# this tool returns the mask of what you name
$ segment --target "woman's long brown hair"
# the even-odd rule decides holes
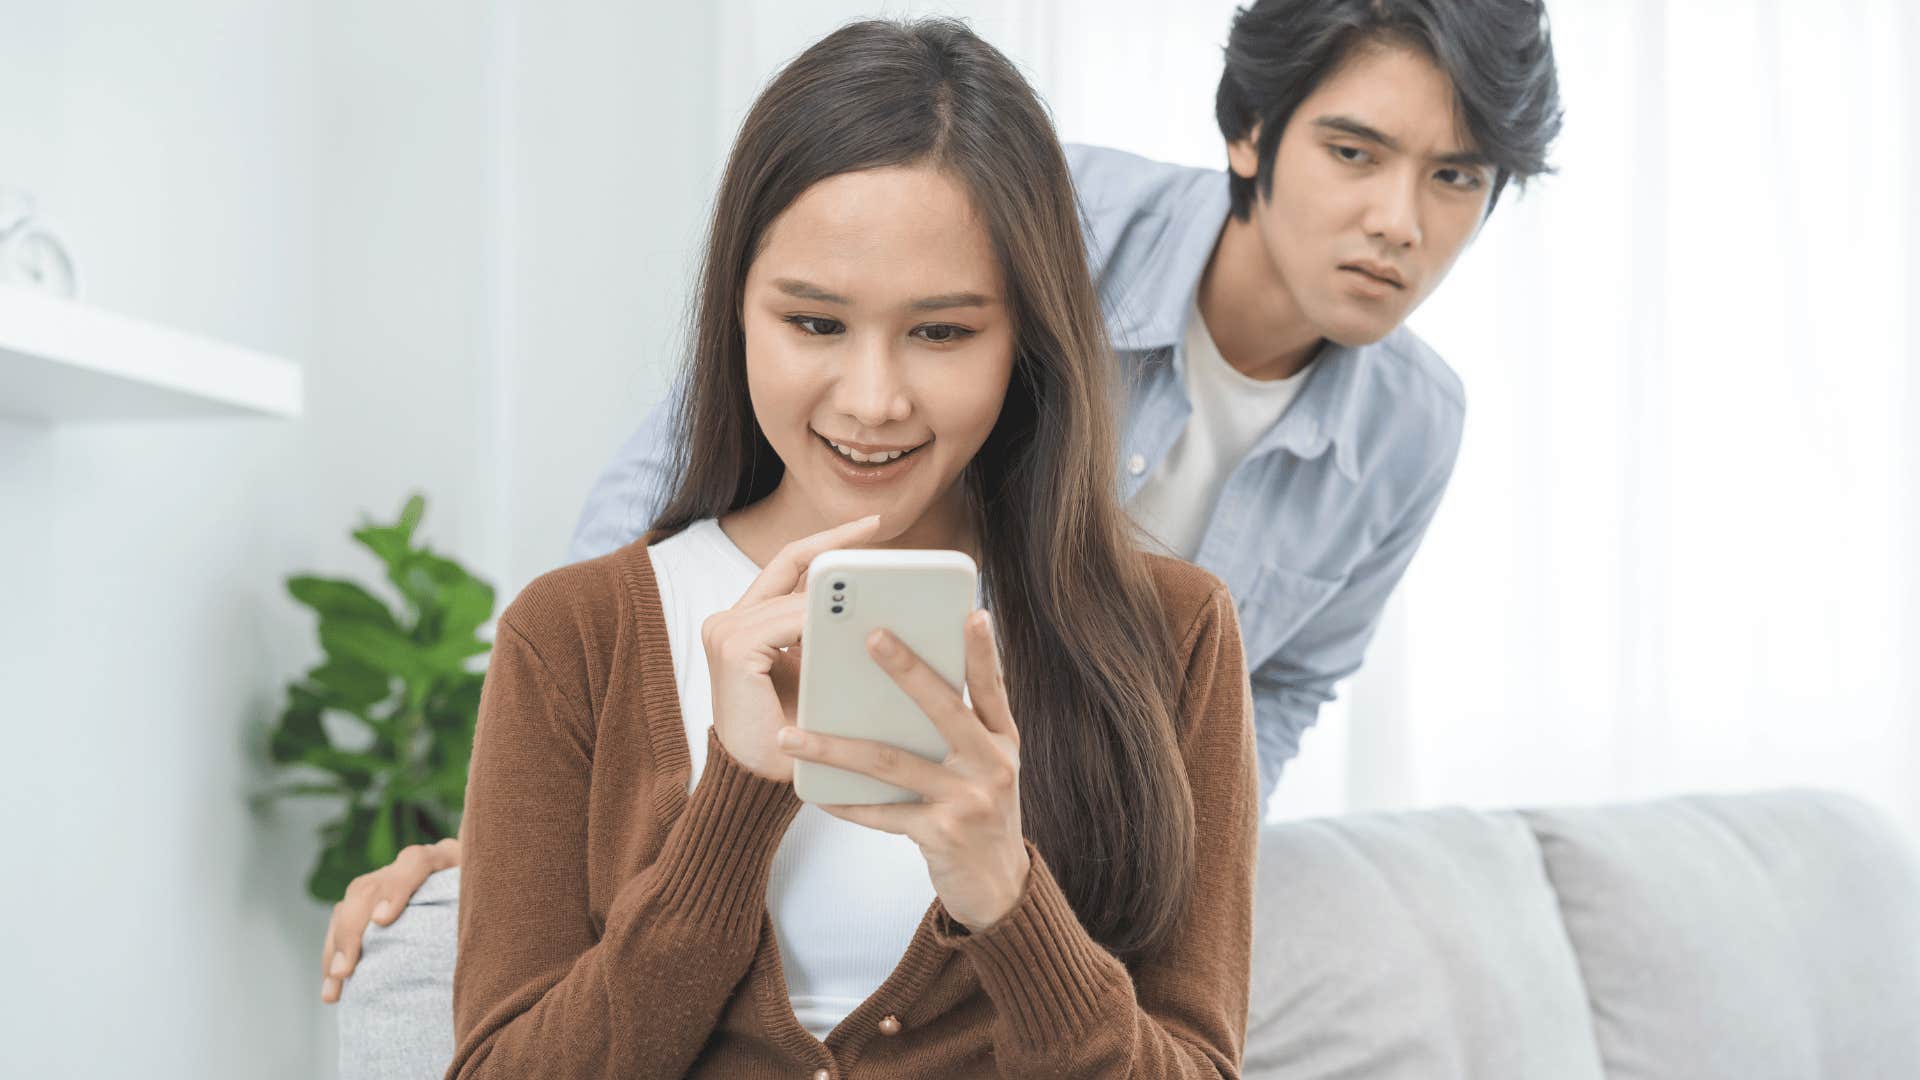
[[[845,26],[796,57],[760,94],[738,133],[714,207],[700,282],[692,355],[678,409],[676,487],[654,527],[675,528],[745,506],[773,492],[785,469],[752,415],[741,316],[746,273],[771,222],[809,186],[837,174],[878,167],[928,163],[961,179],[988,225],[1008,288],[1016,342],[1013,374],[997,424],[964,474],[982,552],[982,582],[999,633],[1011,703],[1020,731],[1023,824],[1089,933],[1124,960],[1145,956],[1165,941],[1180,913],[1194,857],[1194,816],[1172,716],[1178,678],[1158,594],[1117,498],[1111,357],[1096,292],[1089,276],[1071,180],[1051,121],[1029,86],[1004,56],[955,20],[871,21]]]

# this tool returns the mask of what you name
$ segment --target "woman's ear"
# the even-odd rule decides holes
[[[1242,138],[1227,142],[1227,148],[1230,167],[1234,173],[1242,178],[1251,180],[1258,174],[1258,147],[1260,131],[1260,126],[1257,121]]]

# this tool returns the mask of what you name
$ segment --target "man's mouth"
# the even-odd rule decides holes
[[[1405,289],[1405,283],[1398,271],[1381,264],[1363,263],[1350,263],[1341,265],[1340,269],[1353,272],[1397,289]]]

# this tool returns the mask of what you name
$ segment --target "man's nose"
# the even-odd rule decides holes
[[[1417,247],[1421,240],[1418,176],[1390,175],[1381,179],[1372,192],[1363,226],[1368,235],[1393,248]]]

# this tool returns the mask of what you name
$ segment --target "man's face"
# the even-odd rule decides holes
[[[1346,346],[1368,345],[1388,335],[1439,285],[1482,221],[1495,169],[1461,139],[1450,81],[1424,54],[1401,47],[1377,44],[1359,47],[1299,105],[1288,121],[1276,153],[1271,198],[1253,202],[1251,218],[1275,270],[1307,320],[1325,337]],[[1233,171],[1249,178],[1256,173],[1258,131],[1228,146]]]

